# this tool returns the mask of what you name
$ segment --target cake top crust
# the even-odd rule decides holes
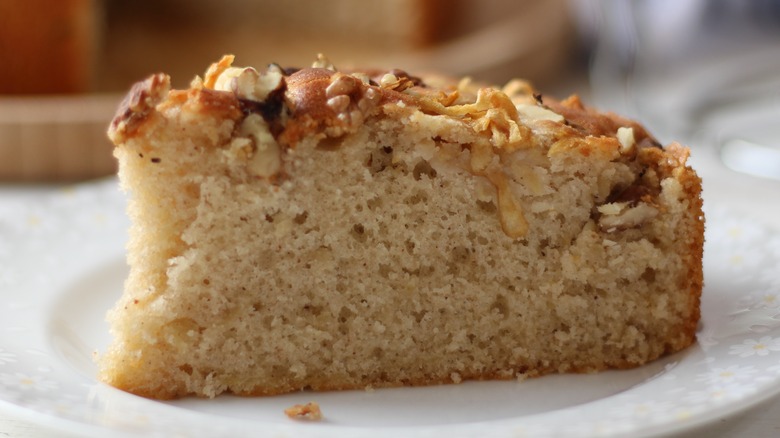
[[[508,176],[514,154],[519,151],[533,151],[552,157],[559,154],[589,156],[606,161],[620,161],[658,170],[661,176],[670,174],[676,168],[685,166],[687,149],[673,145],[665,149],[637,122],[588,107],[575,95],[563,100],[542,96],[527,82],[516,79],[501,87],[478,84],[467,78],[459,80],[437,75],[414,76],[402,70],[338,70],[323,55],[309,68],[291,69],[272,64],[262,71],[249,67],[233,67],[234,56],[228,55],[209,67],[203,78],[195,76],[188,90],[171,90],[169,76],[158,73],[135,85],[123,102],[109,128],[109,137],[118,147],[137,138],[142,140],[147,134],[145,128],[153,126],[168,111],[233,122],[236,144],[212,145],[226,148],[251,144],[251,150],[241,153],[250,158],[246,164],[251,174],[277,184],[289,177],[284,158],[304,139],[327,149],[338,145],[341,138],[356,131],[369,120],[395,120],[402,124],[416,116],[434,117],[445,132],[460,131],[458,143],[469,152],[467,160],[457,159],[444,148],[430,152],[473,175],[483,177],[494,186],[498,194],[498,211],[504,233],[515,239],[524,237],[529,230],[523,212],[511,193]],[[621,201],[630,202],[641,198],[650,203],[658,187],[616,195]]]
[[[389,104],[417,108],[425,113],[444,116],[466,122],[475,129],[489,133],[495,147],[517,148],[518,142],[527,140],[529,129],[542,131],[557,138],[572,137],[604,136],[617,138],[620,128],[632,129],[633,141],[639,146],[661,146],[639,123],[610,113],[603,113],[584,105],[576,94],[562,101],[540,94],[529,84],[521,80],[513,80],[503,87],[489,86],[473,82],[467,78],[459,80],[437,75],[413,76],[402,70],[338,70],[322,56],[308,69],[282,68],[273,63],[262,71],[231,66],[235,57],[227,55],[208,68],[204,78],[196,77],[187,91],[204,103],[203,107],[216,112],[239,107],[245,116],[253,112],[260,113],[272,128],[272,132],[279,142],[289,147],[308,135],[338,137],[352,131],[379,107]],[[120,143],[135,134],[153,108],[182,91],[170,90],[170,80],[165,74],[158,73],[134,85],[120,106],[109,128],[109,135],[115,143]]]

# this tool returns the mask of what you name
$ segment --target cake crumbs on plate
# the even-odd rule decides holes
[[[284,412],[289,418],[297,420],[320,421],[323,417],[319,404],[315,402],[309,402],[305,404],[297,404],[284,410]]]

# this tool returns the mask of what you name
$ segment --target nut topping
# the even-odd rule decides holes
[[[353,77],[348,75],[336,74],[334,80],[329,84],[325,90],[326,97],[330,98],[341,95],[348,95],[353,93],[359,88],[359,79]]]
[[[517,111],[521,118],[531,121],[540,121],[544,120],[556,122],[564,122],[565,118],[561,115],[551,110],[537,104],[527,104],[521,103],[516,105]]]
[[[348,95],[338,95],[327,100],[327,105],[333,110],[338,113],[342,113],[350,106],[351,101]]]
[[[254,155],[252,155],[248,164],[249,170],[255,175],[262,177],[270,177],[276,174],[281,168],[281,149],[271,133],[268,126],[264,121],[261,115],[257,114],[251,114],[244,119],[240,129],[239,134],[243,137],[252,139],[254,146]]]
[[[375,105],[379,100],[381,96],[380,95],[375,88],[368,88],[364,91],[362,99],[358,100],[358,108],[362,111],[366,111]]]
[[[616,135],[619,142],[621,146],[620,150],[621,154],[624,154],[631,151],[635,144],[636,143],[633,128],[629,127],[620,127],[617,131]]]
[[[317,56],[317,60],[312,64],[312,68],[320,68],[330,70],[336,73],[337,69],[321,52]]]
[[[616,231],[639,227],[646,222],[656,217],[660,213],[656,208],[644,202],[641,202],[632,207],[628,207],[628,203],[618,203],[606,204],[598,207],[598,211],[602,214],[598,221],[599,228],[603,231],[610,233]]]
[[[502,88],[502,92],[509,96],[514,101],[521,101],[525,103],[530,103],[533,99],[533,87],[526,81],[517,79],[513,79]]]
[[[380,80],[380,85],[385,88],[392,88],[400,82],[396,76],[391,73],[385,73]]]
[[[629,204],[629,202],[611,202],[598,206],[597,209],[602,215],[611,215],[609,216],[619,215]]]
[[[381,77],[378,84],[383,88],[401,92],[409,88],[421,83],[421,79],[411,77],[405,72],[401,70],[392,70]]]
[[[362,84],[366,85],[370,85],[371,80],[368,74],[361,72],[354,72],[349,75],[359,80]]]
[[[145,80],[134,85],[129,93],[121,103],[109,128],[108,134],[112,141],[118,142],[123,141],[124,136],[133,133],[147,116],[153,112],[154,108],[166,98],[170,90],[170,78],[162,74],[155,74]]]
[[[284,73],[277,65],[273,64],[264,72],[259,74],[254,68],[242,68],[230,67],[223,70],[214,81],[213,89],[223,91],[231,91],[235,93],[237,97],[259,102],[265,101],[270,93],[281,88],[284,83]]]

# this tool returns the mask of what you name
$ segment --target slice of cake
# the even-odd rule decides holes
[[[323,390],[429,384],[633,367],[682,349],[694,342],[702,283],[703,220],[699,178],[686,164],[688,150],[675,143],[664,148],[637,123],[584,106],[576,96],[559,102],[537,94],[520,80],[498,89],[434,76],[419,78],[401,71],[339,71],[321,57],[312,68],[295,70],[272,65],[263,70],[233,67],[228,55],[185,90],[170,90],[168,77],[160,73],[134,86],[110,127],[122,186],[130,193],[129,275],[122,298],[109,315],[114,341],[100,359],[100,380],[137,395],[165,399],[193,394],[211,397],[224,392],[246,395],[269,395],[304,389]]]

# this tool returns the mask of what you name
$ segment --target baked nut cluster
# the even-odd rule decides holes
[[[334,147],[343,136],[356,131],[368,117],[381,113],[392,114],[413,106],[432,116],[444,116],[440,123],[450,123],[452,129],[467,129],[475,138],[463,146],[469,149],[468,163],[459,161],[457,152],[442,144],[433,152],[441,161],[483,177],[492,185],[493,198],[503,231],[512,238],[523,238],[529,230],[522,206],[511,189],[512,181],[523,181],[529,188],[539,187],[531,168],[513,163],[517,150],[532,156],[537,145],[533,138],[535,132],[556,130],[560,132],[594,129],[607,135],[595,141],[601,146],[595,151],[610,159],[632,159],[637,153],[638,137],[643,146],[656,146],[655,141],[635,122],[590,112],[575,97],[563,102],[544,100],[526,81],[514,80],[502,88],[488,87],[463,79],[454,86],[433,87],[401,70],[381,71],[340,71],[321,54],[310,69],[284,69],[273,63],[262,71],[251,68],[232,67],[234,56],[228,55],[209,67],[203,79],[196,77],[191,84],[192,88],[229,93],[244,113],[229,147],[223,153],[229,163],[243,166],[255,177],[282,180],[285,173],[285,155],[293,153],[298,139],[310,135],[319,137],[323,148]],[[637,227],[656,216],[656,208],[637,198],[629,202],[608,202],[598,209],[600,227],[606,231]],[[164,77],[158,74],[146,81],[130,98],[125,109],[128,117],[120,118],[122,129],[114,128],[114,132],[129,129],[163,98],[170,88]],[[587,146],[578,141],[561,141],[548,151],[548,156]],[[384,161],[380,153],[371,164],[381,166]]]

